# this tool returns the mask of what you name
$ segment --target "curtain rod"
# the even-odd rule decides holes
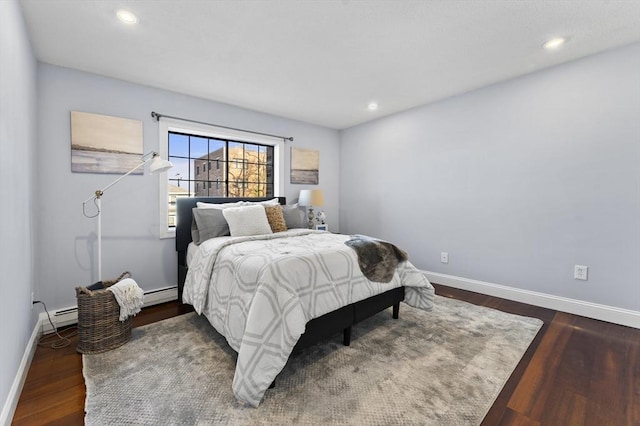
[[[163,117],[173,119],[185,121],[199,124],[208,125],[214,126],[226,129],[240,131],[255,134],[273,137],[282,139],[286,141],[294,141],[294,137],[288,137],[259,132],[242,129],[236,128],[210,123],[189,119],[162,114],[152,111],[150,115],[158,121]]]

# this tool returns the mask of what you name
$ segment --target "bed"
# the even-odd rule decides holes
[[[350,345],[351,326],[391,306],[393,318],[398,318],[400,301],[427,310],[432,307],[434,291],[432,285],[409,261],[398,264],[391,283],[380,283],[367,280],[358,269],[358,257],[344,243],[349,237],[304,228],[292,229],[267,235],[221,236],[200,241],[197,247],[193,241],[194,214],[201,213],[201,209],[194,210],[198,203],[224,204],[248,201],[255,203],[275,201],[263,198],[247,199],[197,197],[177,199],[176,249],[178,253],[178,299],[192,305],[198,314],[203,314],[238,354],[233,384],[234,394],[239,400],[256,407],[285,364],[291,353],[342,331],[344,345]],[[279,197],[276,204],[286,206],[286,199]]]

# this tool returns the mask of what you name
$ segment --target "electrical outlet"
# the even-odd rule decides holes
[[[441,263],[447,264],[448,262],[448,252],[441,252]]]
[[[575,265],[574,268],[574,279],[579,280],[588,280],[588,268],[587,266],[579,265]]]

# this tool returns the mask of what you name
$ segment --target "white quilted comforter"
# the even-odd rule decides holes
[[[408,261],[399,264],[391,283],[378,283],[367,280],[360,271],[355,251],[344,244],[349,236],[311,230],[294,229],[285,232],[267,235],[244,237],[219,237],[203,242],[190,263],[183,293],[183,301],[194,306],[197,313],[204,314],[217,331],[225,337],[238,356],[233,384],[234,395],[240,400],[253,406],[258,406],[265,392],[286,363],[307,322],[341,307],[400,286],[406,286],[405,303],[426,310],[432,309],[434,289],[422,273]]]

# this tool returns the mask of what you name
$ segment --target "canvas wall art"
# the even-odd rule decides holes
[[[319,151],[292,147],[291,150],[291,178],[290,182],[293,184],[312,184],[317,185],[319,182]]]
[[[71,172],[124,174],[140,163],[143,152],[143,125],[142,121],[76,111],[71,111]],[[138,174],[144,173],[142,168],[133,173]]]

